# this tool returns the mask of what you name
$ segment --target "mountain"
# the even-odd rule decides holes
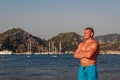
[[[100,43],[100,47],[101,51],[108,53],[115,51],[115,52],[119,52],[120,50],[120,34],[109,34],[102,36],[98,36],[94,38]]]
[[[30,51],[32,52],[47,51],[47,41],[40,38],[32,35],[25,31],[20,28],[14,28],[12,29],[11,29],[7,31],[0,34],[0,50],[10,50],[14,52],[15,53],[22,53]]]
[[[63,44],[62,45],[62,52],[69,52],[67,53],[75,51],[77,48],[78,44],[82,41],[83,41],[83,36],[80,35],[74,32],[67,32],[65,33],[61,33],[56,36],[55,36],[47,41],[49,42],[53,42],[55,47],[57,47],[58,50],[59,48],[59,43]],[[120,34],[106,34],[108,35],[98,36],[94,37],[94,39],[98,41],[100,45],[100,48],[101,52],[105,52],[104,53],[108,51],[109,51],[110,54],[110,51],[120,51]]]
[[[58,52],[59,50],[59,45],[61,42],[61,52],[67,53],[72,52],[77,48],[77,46],[79,43],[80,42],[83,40],[83,37],[78,34],[74,32],[68,32],[64,33],[61,33],[56,36],[55,36],[52,38],[48,40],[48,44],[49,42],[54,43],[54,45],[57,49]],[[52,44],[52,46],[53,46],[53,45]]]
[[[39,53],[42,52],[55,52],[70,53],[74,52],[77,48],[78,44],[82,41],[83,41],[83,36],[80,35],[74,32],[69,32],[61,33],[55,36],[48,40],[47,41],[38,37],[32,35],[25,31],[20,28],[12,28],[14,29],[10,29],[5,32],[1,33],[0,36],[0,51],[5,50],[9,50],[14,52],[15,53],[24,53],[30,51],[34,53],[39,52]],[[95,39],[99,42],[100,46],[100,50],[104,53],[108,51],[109,51],[108,54],[111,51],[118,51],[116,52],[120,51],[120,34],[106,34],[108,35],[98,36],[94,37],[94,39]]]
[[[108,35],[99,36],[95,37],[96,40],[101,43],[110,42],[116,42],[120,41],[120,34],[106,34]]]

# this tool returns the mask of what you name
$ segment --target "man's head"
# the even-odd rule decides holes
[[[84,39],[88,39],[93,37],[94,33],[94,29],[90,27],[88,27],[84,29]]]

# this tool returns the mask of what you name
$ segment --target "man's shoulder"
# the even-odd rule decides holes
[[[81,41],[79,45],[81,45],[85,44],[84,40],[82,43]]]
[[[99,45],[99,43],[95,40],[94,39],[91,45],[92,46],[98,47]]]
[[[92,42],[96,44],[99,44],[97,40],[93,39],[93,41]]]
[[[78,46],[80,47],[80,46],[84,45],[84,42],[80,42]]]

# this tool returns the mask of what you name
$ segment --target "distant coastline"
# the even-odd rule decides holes
[[[120,54],[120,51],[117,51],[108,50],[104,51],[100,51],[100,54]]]
[[[40,52],[36,53],[29,52],[19,53],[14,53],[10,51],[4,50],[6,51],[0,51],[0,55],[8,55],[13,54],[17,55],[22,54],[29,55],[33,54],[37,55],[41,54],[39,55],[54,55],[61,54],[59,55],[65,54],[69,54],[67,55],[71,54],[74,54],[74,52],[69,52],[65,53],[55,52],[57,53],[53,52],[55,53],[51,52],[42,52],[38,53]],[[105,51],[100,51],[100,54],[120,54],[120,51],[116,51],[109,50]]]

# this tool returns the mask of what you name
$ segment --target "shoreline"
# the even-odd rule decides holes
[[[1,55],[74,55],[72,54],[42,54],[44,53],[40,54],[42,53],[33,54],[35,53],[31,54],[19,53],[13,53],[11,54],[0,54]],[[101,54],[110,55],[108,54],[116,55],[120,55],[120,53],[99,53]]]
[[[5,51],[0,51],[0,55],[4,55],[13,54],[19,55],[20,54],[24,54],[29,55],[33,54],[38,55],[40,54],[43,55],[41,54],[46,55],[54,55],[61,54],[59,55],[64,54],[70,55],[68,54],[74,54],[73,50],[72,52],[64,52],[66,53],[60,52],[36,52],[38,53],[28,52],[18,53],[14,53],[11,51],[3,50]],[[104,51],[100,51],[100,54],[120,54],[120,51],[117,51],[108,50]]]
[[[100,54],[120,54],[120,51],[115,51],[108,50],[104,51],[100,51]]]

